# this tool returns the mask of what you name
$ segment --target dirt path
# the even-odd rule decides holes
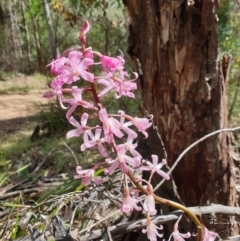
[[[7,134],[14,133],[20,130],[27,123],[31,122],[32,120],[31,116],[35,115],[39,110],[39,105],[46,104],[50,101],[42,97],[43,93],[47,91],[47,81],[45,77],[38,75],[28,76],[20,75],[17,76],[8,76],[5,81],[0,81],[0,139],[4,138]]]
[[[15,94],[0,95],[0,120],[6,120],[14,118],[25,117],[29,116],[34,115],[37,111],[38,106],[42,104],[46,104],[50,101],[45,98],[42,97],[42,93],[41,93],[37,91],[31,91],[25,94]]]
[[[35,76],[25,76],[21,75],[14,78],[9,79],[0,82],[0,120],[7,120],[15,118],[31,116],[35,114],[39,105],[46,104],[50,101],[47,99],[42,97],[42,95],[46,90],[46,81],[44,78],[37,75]]]

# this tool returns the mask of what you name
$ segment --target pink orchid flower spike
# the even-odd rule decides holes
[[[184,234],[179,232],[178,230],[178,226],[179,222],[182,217],[182,214],[174,225],[174,230],[170,237],[169,237],[168,241],[172,240],[171,239],[172,236],[173,238],[173,240],[176,241],[185,241],[184,237],[185,238],[187,238],[191,237],[191,234],[188,232]]]

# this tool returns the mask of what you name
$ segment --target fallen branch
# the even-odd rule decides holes
[[[208,134],[204,136],[195,142],[193,143],[184,150],[177,159],[172,166],[168,172],[168,174],[171,174],[177,165],[186,153],[201,142],[208,138],[213,136],[217,134],[219,134],[223,132],[232,132],[240,130],[240,129],[239,125],[238,127],[232,128],[221,129]],[[154,191],[158,189],[165,181],[165,179],[163,179],[154,189]]]
[[[80,236],[76,238],[71,237],[69,228],[66,228],[62,220],[58,216],[54,216],[52,220],[53,231],[54,230],[53,234],[56,241],[62,240],[63,241],[71,241],[76,240],[87,241],[101,238],[103,230],[101,229],[91,231],[91,227],[88,228],[90,230],[84,229],[90,233]],[[240,216],[240,207],[231,207],[218,204],[213,204],[209,206],[199,207],[192,207],[188,208],[195,213],[208,214],[222,214],[234,216]],[[115,241],[114,237],[125,234],[130,232],[139,230],[146,227],[146,219],[141,219],[141,220],[122,223],[108,227],[109,232]],[[168,222],[177,220],[182,213],[181,211],[175,211],[167,215],[160,215],[153,218],[152,222],[155,224],[163,224]],[[38,241],[37,239],[33,239],[33,233],[30,232],[31,236],[27,236],[13,241]],[[230,238],[229,236],[228,241],[232,241],[239,240],[239,236],[235,236]],[[38,236],[44,237],[35,229],[31,228],[30,230],[35,230],[35,234],[37,232]]]

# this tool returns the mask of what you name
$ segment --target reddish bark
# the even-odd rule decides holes
[[[187,1],[149,0],[126,0],[125,3],[128,9],[130,17],[130,24],[129,51],[135,71],[142,73],[139,79],[139,87],[142,93],[143,106],[149,113],[154,115],[154,119],[168,154],[168,162],[171,166],[183,150],[196,140],[211,132],[228,126],[227,114],[226,82],[218,61],[218,53],[216,7],[214,1],[204,0],[196,0],[194,5],[188,5]],[[190,151],[181,161],[173,173],[173,176],[177,186],[179,195],[186,205],[202,205],[214,203],[237,206],[236,193],[234,182],[233,161],[230,155],[229,138],[229,133],[222,133],[206,140]]]

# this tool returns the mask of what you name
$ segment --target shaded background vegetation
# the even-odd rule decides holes
[[[51,60],[61,55],[65,49],[79,47],[78,33],[84,20],[89,19],[91,30],[88,35],[88,45],[102,53],[112,56],[119,55],[119,50],[123,51],[126,61],[126,68],[131,69],[127,52],[128,38],[128,17],[121,0],[101,0],[97,1],[89,0],[20,0],[2,0],[0,4],[0,27],[1,31],[0,50],[0,80],[4,83],[19,81],[24,81],[24,76],[29,75],[34,79],[39,78],[39,82],[46,82],[46,89],[53,78],[47,66]],[[79,153],[79,147],[81,140],[65,140],[65,133],[71,128],[65,118],[65,112],[61,110],[55,100],[49,100],[49,105],[36,105],[37,114],[29,119],[21,120],[21,128],[14,127],[19,121],[12,120],[2,124],[0,151],[0,168],[2,172],[0,186],[4,186],[12,181],[20,180],[28,177],[40,159],[52,152],[48,159],[48,164],[42,167],[39,176],[56,176],[60,173],[67,171],[72,178],[75,169],[76,163],[72,154],[62,141],[66,142],[76,155],[82,165],[86,165],[99,157],[96,152]],[[113,101],[115,96],[111,95],[105,101],[105,106],[111,111],[122,109],[133,115],[138,115],[138,104],[139,96],[136,92],[137,99],[129,101],[126,97],[117,102]],[[19,93],[23,94],[29,92],[31,88],[23,90],[14,85],[1,90],[1,94]],[[21,80],[17,76],[21,74]],[[12,126],[6,129],[6,125]]]
[[[57,57],[67,48],[73,47],[78,45],[77,34],[83,20],[88,19],[92,28],[88,36],[88,45],[97,50],[105,54],[114,55],[119,54],[118,50],[122,50],[127,58],[127,66],[130,68],[129,58],[127,53],[128,39],[128,28],[129,20],[125,9],[121,0],[100,0],[96,1],[90,0],[40,0],[36,1],[32,0],[2,0],[0,3],[0,27],[1,31],[0,52],[0,79],[3,78],[3,72],[20,72],[26,74],[31,74],[35,72],[48,73],[46,66],[52,59]],[[237,1],[223,0],[218,9],[219,46],[220,54],[228,53],[232,55],[232,65],[228,88],[230,116],[234,113],[237,117],[240,107],[237,100],[238,95],[238,89],[240,84],[239,69],[240,60],[239,25],[240,12]]]
[[[1,31],[0,52],[1,55],[0,64],[2,71],[17,71],[28,74],[38,71],[45,73],[46,69],[45,66],[54,58],[60,55],[64,49],[78,45],[77,34],[82,23],[85,19],[89,19],[92,27],[89,37],[89,45],[105,54],[117,54],[118,49],[126,49],[127,44],[127,18],[123,6],[120,1],[106,0],[94,1],[86,0],[79,1],[69,0],[40,0],[36,1],[32,0],[24,0],[20,1],[12,0],[4,0],[0,2],[0,27]]]

